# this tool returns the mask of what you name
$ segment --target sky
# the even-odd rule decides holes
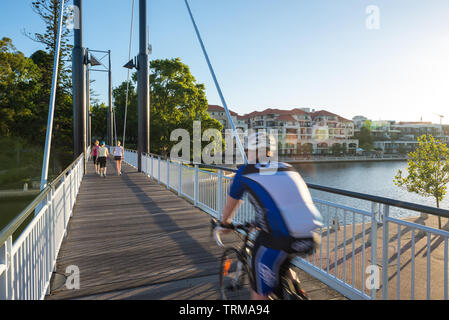
[[[358,114],[374,120],[430,121],[440,123],[439,113],[445,116],[442,123],[449,123],[449,1],[444,0],[230,0],[190,0],[191,7],[228,106],[239,114],[270,108],[288,109],[298,107],[325,109],[350,119]],[[150,39],[153,51],[150,59],[179,58],[189,66],[198,82],[205,84],[208,103],[222,105],[197,39],[183,0],[148,0]],[[112,51],[113,87],[126,80],[127,70],[122,67],[128,60],[128,53],[132,0],[84,0],[84,46],[91,49]],[[6,36],[12,38],[16,47],[28,56],[43,47],[23,36],[23,30],[30,32],[43,32],[45,27],[31,8],[31,0],[0,0],[0,37]],[[91,76],[95,81],[93,88],[101,101],[107,101],[107,75],[102,73],[96,73]],[[138,54],[138,0],[135,1],[136,10],[133,39],[133,56]],[[371,29],[366,26],[375,15],[366,9],[374,4],[378,9],[378,28]]]

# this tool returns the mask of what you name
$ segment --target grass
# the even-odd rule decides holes
[[[17,189],[22,189],[25,182],[30,187],[33,180],[40,181],[42,167],[43,153],[43,145],[33,145],[28,143],[23,139],[11,137],[1,137],[0,142],[3,151],[0,154],[0,190]],[[49,180],[58,175],[72,160],[72,155],[58,150],[53,150],[49,168]]]

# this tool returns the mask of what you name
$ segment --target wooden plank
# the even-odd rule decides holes
[[[115,176],[113,167],[108,163],[109,175],[104,179],[94,173],[92,163],[88,163],[88,172],[82,183],[74,209],[74,214],[69,224],[68,235],[64,240],[57,261],[56,273],[65,274],[67,266],[76,265],[80,271],[80,290],[69,290],[64,286],[53,291],[46,299],[217,299],[219,257],[222,251],[210,237],[210,217],[204,212],[131,167],[123,164],[123,176]],[[323,284],[310,276],[304,279],[304,288],[310,288],[316,297],[334,299],[341,298]],[[227,235],[224,242],[233,243],[238,239],[233,235]]]

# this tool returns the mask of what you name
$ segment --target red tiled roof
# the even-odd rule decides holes
[[[293,109],[291,111],[292,114],[299,115],[308,115],[309,113],[301,109],[297,108]]]
[[[223,107],[216,105],[208,105],[208,111],[212,111],[225,112],[225,109]],[[238,116],[238,114],[237,113],[230,110],[229,111],[232,116]]]
[[[342,122],[353,122],[353,121],[340,116],[338,116],[339,121]]]
[[[292,115],[288,114],[285,114],[280,116],[276,119],[278,120],[285,121],[291,121],[295,122],[297,120],[295,119],[294,119]]]
[[[318,116],[333,116],[337,117],[339,121],[344,122],[352,122],[352,121],[342,117],[338,115],[325,110],[322,110],[314,112],[307,112],[301,109],[296,108],[289,110],[284,110],[272,108],[270,108],[260,111],[254,111],[250,113],[241,116],[234,112],[230,111],[231,115],[236,116],[240,119],[243,120],[251,118],[257,116],[270,115],[268,114],[278,115],[278,120],[289,121],[297,121],[291,115],[311,115],[312,119]],[[216,105],[208,105],[208,111],[213,111],[224,112],[224,108],[220,106]]]
[[[284,115],[288,114],[289,115],[293,114],[300,115],[305,115],[309,113],[297,108],[289,110],[285,110],[268,108],[262,111],[254,111],[248,114],[246,114],[242,117],[248,118],[256,116],[266,115],[273,114]]]
[[[325,110],[319,110],[321,111],[317,111],[312,113],[311,114],[313,118],[319,116],[337,116],[337,117],[339,116],[335,114]]]
[[[314,118],[318,116],[333,116],[337,117],[340,122],[352,122],[352,120],[347,119],[338,115],[325,110],[321,110],[313,113],[311,113],[312,118]]]

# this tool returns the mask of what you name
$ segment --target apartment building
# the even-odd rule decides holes
[[[223,126],[223,130],[232,128],[231,127],[227,115],[224,108],[220,106],[216,105],[209,105],[208,108],[208,112],[211,117],[219,121]],[[229,110],[231,117],[232,121],[236,124],[238,120],[238,118],[237,120],[238,114],[230,110]]]
[[[353,122],[338,115],[324,110],[317,111],[306,108],[296,108],[289,110],[283,110],[270,108],[262,111],[255,111],[242,116],[236,115],[232,118],[237,127],[245,131],[248,129],[264,129],[268,131],[274,130],[278,133],[279,153],[287,155],[304,153],[323,154],[327,154],[331,153],[335,146],[339,146],[339,150],[344,150],[349,153],[355,153],[358,146],[358,140],[352,138],[354,134],[354,126]],[[209,111],[210,115],[224,124],[226,115],[223,108],[219,106],[209,106]]]
[[[423,135],[431,135],[443,142],[449,143],[449,125],[436,124],[429,122],[397,122],[393,120],[379,120],[377,121],[368,121],[373,139],[374,148],[382,150],[385,154],[393,154],[400,153],[404,154],[414,150],[418,146],[417,138]],[[368,119],[362,116],[358,116],[353,118],[355,125],[355,133],[359,132],[361,127],[367,124]]]

